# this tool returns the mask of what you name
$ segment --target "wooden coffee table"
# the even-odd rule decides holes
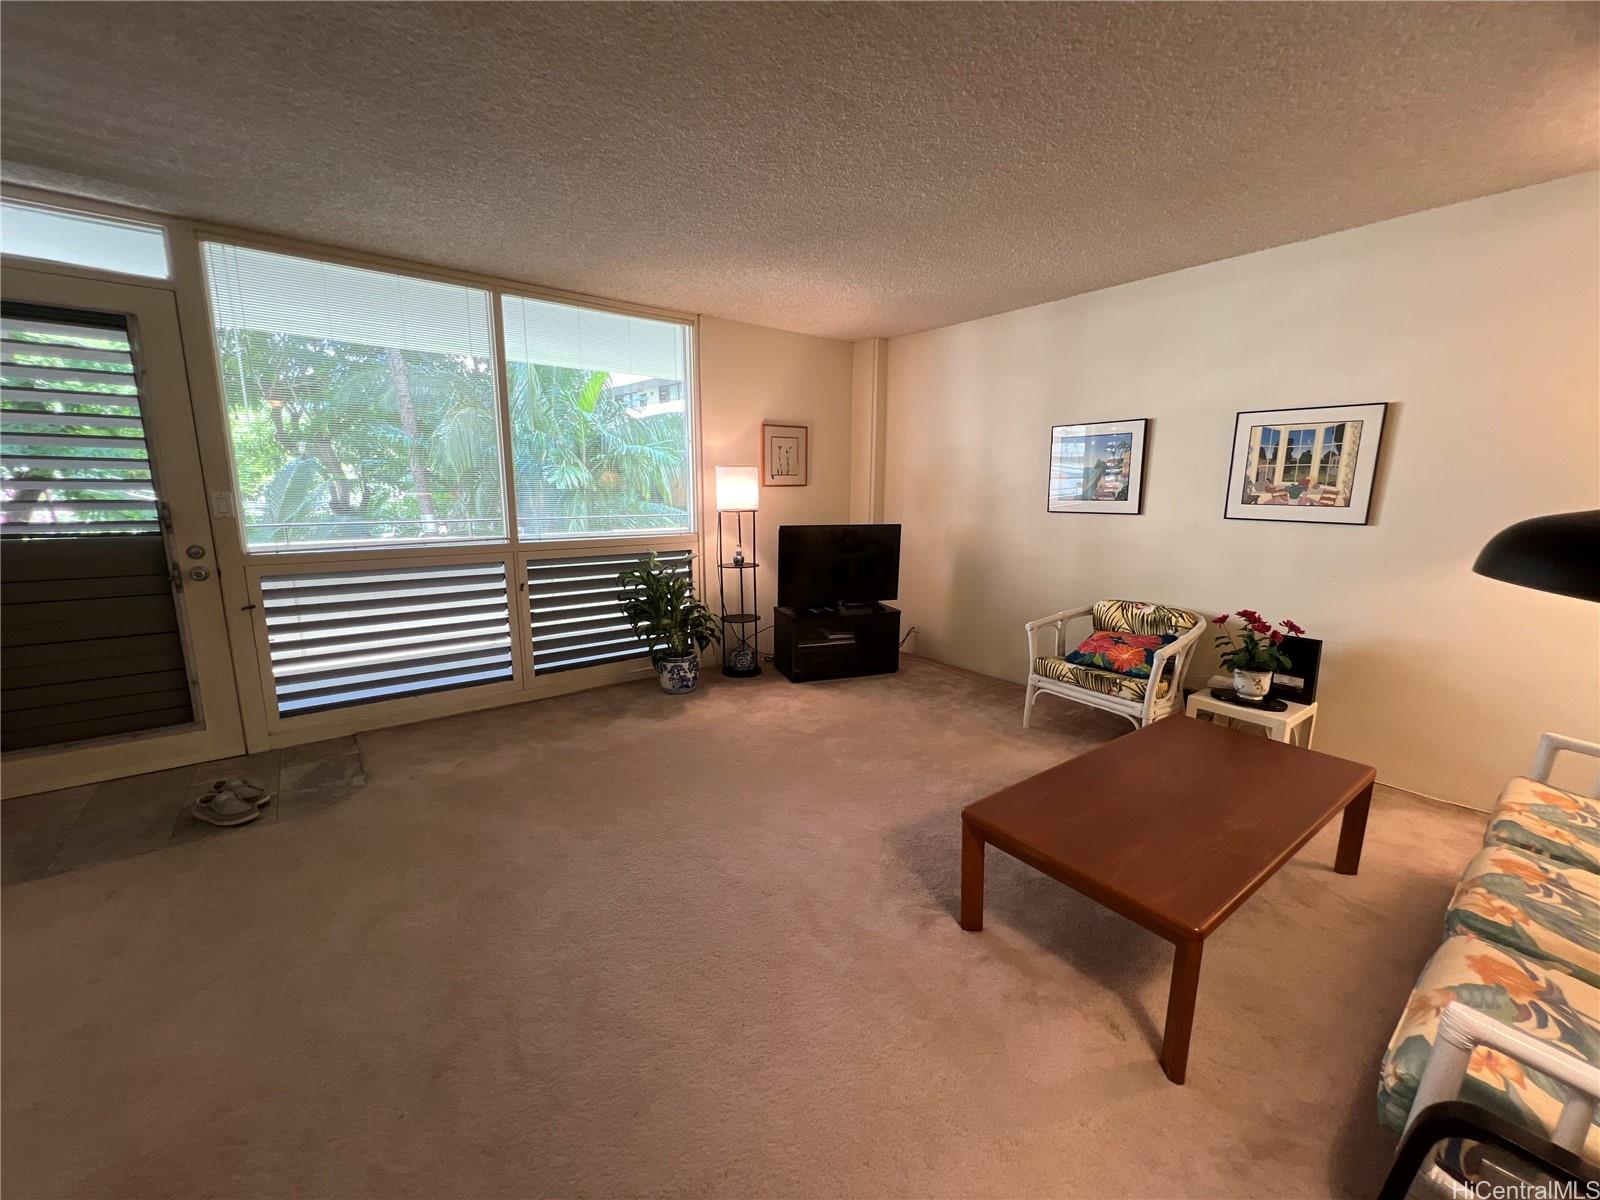
[[[965,930],[982,930],[984,846],[993,845],[1176,945],[1160,1062],[1172,1082],[1184,1083],[1204,940],[1334,816],[1344,813],[1334,870],[1353,875],[1358,869],[1375,772],[1369,766],[1175,715],[1054,767],[968,806],[963,810],[960,924]]]

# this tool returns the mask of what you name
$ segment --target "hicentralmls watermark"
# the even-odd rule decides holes
[[[1512,1183],[1499,1183],[1480,1179],[1471,1183],[1454,1181],[1450,1185],[1451,1200],[1600,1200],[1600,1181],[1519,1181]]]

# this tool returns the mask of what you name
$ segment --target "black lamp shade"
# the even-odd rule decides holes
[[[1472,568],[1476,573],[1515,584],[1592,601],[1600,601],[1600,509],[1536,517],[1513,524],[1494,536],[1483,548]]]

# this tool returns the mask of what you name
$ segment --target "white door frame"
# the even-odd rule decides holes
[[[0,290],[8,299],[128,316],[143,418],[159,498],[170,507],[170,526],[165,532],[168,554],[183,572],[182,589],[174,593],[188,666],[196,719],[182,726],[7,753],[1,786],[7,796],[55,789],[242,754],[245,745],[195,427],[175,294],[171,288],[119,282],[39,269],[6,267],[0,274]],[[202,552],[198,558],[184,554],[191,545]],[[204,580],[189,577],[197,569],[206,572]]]

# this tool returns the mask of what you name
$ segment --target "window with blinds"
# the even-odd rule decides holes
[[[530,560],[526,568],[535,675],[649,657],[649,646],[635,635],[622,612],[623,591],[619,574],[639,565],[647,557],[643,553]],[[693,570],[690,550],[657,552],[659,562],[687,575]]]
[[[490,294],[481,289],[209,242],[203,249],[243,522],[250,550],[336,548],[506,539],[507,535]]]
[[[0,319],[0,489],[0,536],[8,539],[90,534],[159,532],[159,519],[128,329],[122,320],[7,304]]]
[[[513,679],[511,631],[504,564],[493,562],[263,576],[261,583],[270,659],[279,715],[287,716]]]
[[[649,532],[680,533],[692,530],[689,326],[516,296],[501,296],[518,530],[523,539],[569,539]]]

